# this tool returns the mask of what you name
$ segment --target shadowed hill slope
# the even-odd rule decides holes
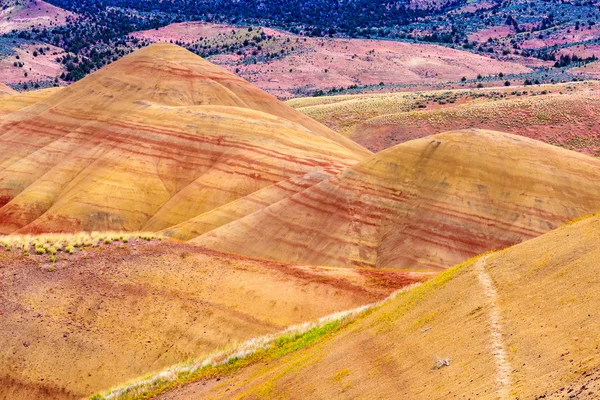
[[[316,184],[332,177],[329,173],[320,172],[312,172],[300,177],[295,177],[288,180],[279,182],[244,197],[221,206],[182,223],[161,231],[163,235],[181,240],[189,240],[227,224],[256,212],[260,211],[273,204],[289,197]]]
[[[600,209],[600,160],[518,136],[490,131],[466,130],[445,133],[405,143],[383,151],[334,177],[326,180],[259,211],[197,237],[193,242],[211,248],[258,257],[321,265],[387,267],[414,269],[440,269],[448,267],[487,250],[501,248],[538,236],[568,220]]]
[[[17,92],[2,83],[0,83],[0,97],[17,94]]]
[[[224,70],[177,46],[158,44],[141,49],[45,99],[8,115],[0,125],[0,233],[93,230],[160,230],[182,222],[274,183],[317,170],[334,174],[370,155],[368,151]]]
[[[600,356],[600,326],[597,321],[600,298],[600,246],[600,217],[594,217],[561,228],[501,252],[470,261],[448,271],[420,287],[401,294],[398,298],[333,335],[328,336],[311,346],[276,361],[255,364],[228,378],[199,382],[162,395],[160,399],[217,398],[257,399],[266,397],[287,399],[374,398],[444,399],[465,398],[489,399],[506,398],[532,399],[599,398]]]
[[[27,107],[42,101],[59,92],[62,88],[50,88],[20,93],[16,93],[13,95],[2,96],[0,93],[0,117],[7,118],[10,114]],[[3,119],[1,123],[7,123]]]
[[[37,399],[79,399],[101,389],[194,357],[200,357],[238,341],[273,332],[335,312],[356,307],[384,297],[397,288],[426,277],[385,271],[378,275],[365,271],[340,270],[260,261],[222,254],[183,243],[142,239],[117,240],[107,245],[102,233],[99,246],[80,246],[59,252],[53,260],[49,253],[24,256],[18,247],[8,251],[0,245],[0,305],[2,346],[0,353],[0,400]],[[72,242],[71,235],[58,236]],[[23,239],[33,241],[36,237]]]

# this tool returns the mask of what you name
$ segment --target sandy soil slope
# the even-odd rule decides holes
[[[217,349],[251,337],[280,330],[290,325],[311,320],[330,313],[351,308],[380,299],[396,288],[421,280],[427,276],[383,271],[379,274],[361,270],[331,269],[260,261],[219,253],[183,243],[134,240],[127,243],[115,242],[85,249],[76,248],[74,253],[58,252],[56,261],[50,262],[48,254],[24,256],[21,251],[0,249],[0,319],[0,335],[4,340],[0,355],[0,398],[10,400],[39,398],[50,399],[75,399],[178,362],[207,354]]]
[[[600,327],[596,321],[600,300],[599,263],[600,218],[594,217],[559,229],[501,252],[470,261],[405,294],[336,334],[327,336],[315,344],[276,361],[255,364],[236,375],[199,382],[162,395],[160,399],[233,398],[243,399],[276,398],[286,399],[373,398],[447,399],[462,398],[495,399],[502,398],[537,399],[598,398]],[[447,359],[448,365],[439,362]]]

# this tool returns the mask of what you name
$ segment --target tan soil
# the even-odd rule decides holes
[[[0,353],[0,400],[39,399],[75,399],[194,357],[200,357],[230,344],[256,336],[281,330],[290,325],[313,320],[333,312],[352,308],[381,299],[397,288],[428,278],[424,275],[383,272],[379,279],[370,279],[358,271],[332,269],[267,262],[218,253],[187,244],[168,241],[143,242],[138,240],[124,245],[117,242],[73,254],[59,253],[57,262],[52,266],[47,255],[24,256],[0,250],[0,320],[0,336],[4,340]]]

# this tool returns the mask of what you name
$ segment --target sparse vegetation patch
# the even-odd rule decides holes
[[[12,235],[0,237],[0,252],[15,252],[27,257],[33,256],[44,257],[54,265],[58,259],[57,256],[59,252],[64,255],[72,255],[85,249],[109,245],[114,242],[124,244],[136,240],[150,241],[155,240],[162,240],[162,236],[158,234],[149,232],[83,232],[75,234],[62,234],[24,235]]]

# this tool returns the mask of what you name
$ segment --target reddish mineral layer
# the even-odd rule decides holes
[[[192,241],[219,250],[278,260],[336,266],[389,267],[416,270],[434,270],[448,267],[487,250],[498,249],[538,236],[573,218],[600,210],[600,160],[523,137],[491,131],[464,130],[444,133],[404,143],[383,151],[335,176],[253,214],[200,236]]]
[[[165,44],[155,44],[130,55],[41,101],[4,117],[0,123],[0,233],[96,230],[160,230],[182,222],[270,185],[314,171],[335,174],[370,155],[369,151],[300,113],[238,77],[177,46]]]

